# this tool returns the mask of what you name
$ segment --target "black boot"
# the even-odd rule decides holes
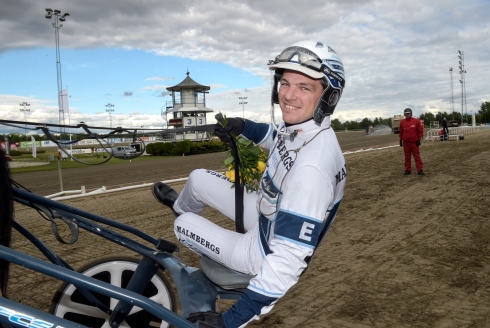
[[[179,215],[174,211],[173,207],[175,202],[178,197],[178,193],[176,191],[166,184],[162,182],[156,182],[153,186],[152,191],[155,198],[161,203],[171,208],[173,212],[177,215]]]

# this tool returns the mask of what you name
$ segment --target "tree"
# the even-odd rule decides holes
[[[339,119],[333,119],[331,122],[331,127],[335,130],[333,131],[338,131],[345,130],[345,128],[343,124],[341,123]]]
[[[479,112],[478,110],[478,114],[480,114],[482,123],[490,123],[490,102],[483,102],[481,106]]]
[[[360,122],[360,128],[364,130],[366,130],[369,126],[373,126],[374,125],[373,121],[369,120],[371,119],[365,118]]]

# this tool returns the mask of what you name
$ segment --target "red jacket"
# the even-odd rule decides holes
[[[401,120],[399,128],[399,136],[400,140],[411,142],[415,142],[423,137],[424,130],[419,119],[412,117]]]

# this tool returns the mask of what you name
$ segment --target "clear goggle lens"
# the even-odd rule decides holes
[[[282,53],[278,55],[274,61],[274,63],[287,62],[291,62],[300,64],[307,67],[310,67],[320,72],[322,64],[322,60],[315,54],[307,49],[302,47],[292,46],[294,47],[289,47],[285,49]]]

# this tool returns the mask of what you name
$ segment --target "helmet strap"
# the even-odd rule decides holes
[[[333,114],[335,108],[341,95],[341,91],[328,85],[328,82],[322,79],[322,82],[327,85],[324,90],[316,107],[313,114],[313,118],[316,124],[320,125],[325,117]]]

